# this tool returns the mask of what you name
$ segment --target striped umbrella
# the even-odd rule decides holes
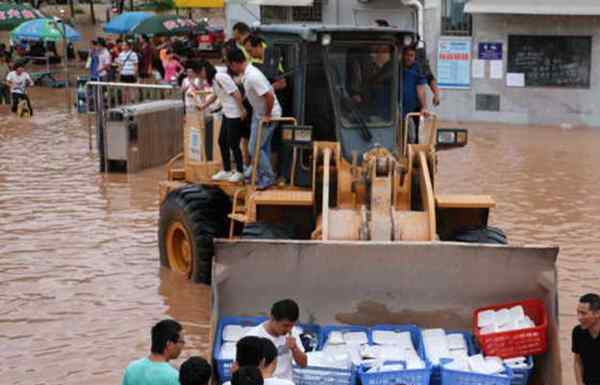
[[[198,29],[200,27],[197,23],[190,19],[184,18],[174,15],[156,15],[142,21],[130,30],[128,34],[139,35],[156,35],[167,36],[185,34]]]
[[[40,18],[45,18],[46,16],[38,10],[27,4],[18,4],[10,2],[2,2],[0,5],[0,30],[6,30],[8,31],[12,30],[24,22]]]

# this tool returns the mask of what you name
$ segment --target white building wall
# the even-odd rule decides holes
[[[402,5],[401,0],[372,0],[368,3],[361,3],[355,0],[329,0],[329,9],[335,6],[339,7],[339,21],[333,20],[336,24],[367,25],[373,25],[377,19],[386,19],[390,24],[400,28],[410,30],[416,30],[416,13],[413,8]]]
[[[557,125],[563,124],[577,125],[600,126],[600,69],[593,64],[600,62],[600,17],[584,16],[553,16],[477,14],[473,16],[472,57],[477,58],[478,42],[503,42],[503,62],[504,76],[502,80],[490,80],[488,72],[485,79],[472,79],[470,90],[442,90],[442,105],[434,110],[445,120],[463,121],[501,122],[514,124]],[[505,87],[508,47],[508,38],[509,34],[536,35],[581,35],[592,36],[592,59],[591,80],[590,89],[580,89],[556,87],[531,87],[521,88]],[[435,74],[436,66],[437,45],[441,34],[441,0],[427,0],[425,14],[425,38],[428,54]],[[475,100],[477,94],[499,95],[500,99],[500,112],[483,111],[476,111]]]
[[[238,22],[244,22],[250,26],[256,23],[260,22],[260,7],[255,5],[243,5],[232,3],[225,2],[225,30],[227,38],[232,37],[232,27]]]
[[[356,0],[323,0],[323,24],[352,25],[373,25],[376,19],[385,19],[392,25],[405,29],[412,30],[416,30],[416,13],[413,8],[402,5],[401,0],[372,0],[368,3],[361,3]],[[250,25],[260,21],[260,7],[255,5],[243,5],[231,3],[226,3],[225,9],[226,19],[226,29],[228,36],[231,32],[231,27],[237,22],[242,21]]]

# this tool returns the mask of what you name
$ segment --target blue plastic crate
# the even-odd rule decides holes
[[[268,319],[267,317],[223,317],[218,321],[217,328],[217,332],[214,339],[213,344],[212,356],[216,367],[219,381],[222,382],[229,381],[231,377],[230,371],[233,360],[218,358],[220,353],[220,349],[223,342],[222,339],[223,328],[228,325],[254,326],[258,325]]]
[[[360,367],[358,370],[358,374],[362,385],[395,385],[399,384],[408,385],[428,385],[430,381],[431,371],[431,367],[428,362],[425,369],[415,369],[395,371],[368,373],[366,367]],[[385,363],[399,363],[405,365],[405,361],[388,361]]]
[[[310,366],[304,368],[300,368],[294,365],[293,370],[293,381],[295,385],[356,385],[357,375],[356,368],[346,369],[325,368]]]
[[[369,332],[369,340],[374,344],[373,336],[373,332],[379,330],[383,331],[406,332],[410,332],[413,345],[418,354],[420,358],[425,359],[425,354],[422,336],[421,331],[416,325],[406,324],[402,325],[386,324],[382,324],[380,325],[376,325],[371,328]]]
[[[533,357],[528,355],[527,360],[527,368],[511,368],[513,373],[512,382],[511,380],[511,385],[527,385],[534,366]]]
[[[534,365],[533,356],[527,356],[527,368],[511,368],[513,373],[513,377],[511,385],[527,385],[530,377],[533,371]],[[481,349],[474,337],[473,342],[474,350],[475,354],[481,353]]]
[[[442,365],[441,368],[441,384],[444,385],[510,385],[513,377],[513,371],[509,367],[505,365],[505,371],[501,373],[503,375],[486,375],[477,373],[460,371],[447,369]]]
[[[476,346],[474,342],[474,338],[471,332],[465,331],[459,331],[453,330],[455,331],[446,331],[446,334],[458,334],[456,333],[462,334],[465,338],[467,345],[468,354],[471,355],[478,353]],[[441,369],[440,365],[432,365],[432,371],[430,383],[432,385],[440,385],[442,380],[441,379]],[[423,343],[423,353],[426,360],[427,360],[425,348]]]
[[[367,335],[368,343],[371,343],[370,337],[369,328],[364,326],[350,325],[326,325],[321,327],[319,339],[319,350],[323,349],[329,335],[332,331],[349,332],[363,332]]]

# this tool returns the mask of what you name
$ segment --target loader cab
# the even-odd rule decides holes
[[[415,33],[386,27],[324,26],[316,25],[263,25],[255,28],[255,32],[280,54],[288,87],[278,94],[285,116],[294,116],[299,124],[313,127],[312,140],[340,142],[343,157],[350,163],[354,157],[359,165],[364,153],[375,147],[384,147],[393,152],[398,146],[400,124],[399,97],[401,89],[399,62],[402,46],[418,41]]]

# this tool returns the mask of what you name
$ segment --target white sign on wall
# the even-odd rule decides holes
[[[470,38],[456,38],[442,37],[438,43],[437,66],[437,77],[439,88],[469,89],[471,85],[471,73],[472,43]]]

